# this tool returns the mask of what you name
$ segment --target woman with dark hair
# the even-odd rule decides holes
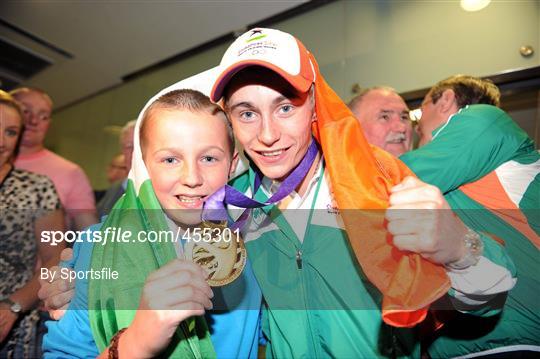
[[[64,230],[64,223],[60,202],[53,184],[47,177],[15,168],[13,162],[22,131],[23,124],[21,110],[17,102],[8,94],[0,90],[0,263],[0,335],[0,358],[27,358],[36,356],[36,325],[39,318],[36,307],[38,303],[37,293],[39,288],[37,264],[43,267],[51,267],[58,262],[62,245],[52,246],[39,240],[43,230]]]

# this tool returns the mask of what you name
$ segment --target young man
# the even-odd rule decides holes
[[[433,357],[452,357],[474,353],[473,356],[499,353],[500,356],[535,357],[540,351],[540,317],[537,296],[540,291],[540,236],[540,157],[531,139],[505,112],[498,108],[500,93],[494,83],[470,76],[457,75],[439,82],[427,94],[422,104],[422,114],[419,124],[422,147],[400,157],[421,179],[440,188],[449,203],[466,223],[476,230],[491,233],[503,239],[508,252],[517,267],[518,280],[515,288],[510,292],[503,311],[489,320],[481,322],[468,315],[460,315],[445,326],[428,350]]]
[[[470,230],[448,210],[432,210],[449,208],[441,193],[433,187],[411,177],[403,179],[409,172],[386,153],[370,147],[365,140],[358,122],[324,81],[313,57],[298,40],[286,33],[269,29],[254,29],[239,37],[228,49],[221,62],[222,70],[211,93],[213,101],[221,100],[231,119],[236,137],[251,162],[250,171],[234,181],[235,187],[262,203],[263,207],[255,209],[243,228],[244,240],[267,305],[264,328],[269,340],[267,355],[281,357],[369,357],[418,355],[413,331],[405,329],[390,329],[381,319],[396,326],[411,326],[422,320],[426,314],[416,312],[448,291],[450,285],[439,277],[446,271],[452,286],[451,295],[458,301],[504,293],[514,286],[513,268],[502,247],[487,237]],[[386,218],[392,244],[388,244],[381,216],[354,209],[386,209]],[[313,148],[312,126],[321,142],[322,151]],[[410,318],[399,317],[405,307],[409,310]],[[429,211],[408,211],[402,209],[429,209]],[[491,255],[503,261],[491,262]],[[420,274],[414,279],[414,267]]]

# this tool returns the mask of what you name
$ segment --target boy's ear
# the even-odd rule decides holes
[[[228,177],[231,178],[232,176],[235,172],[239,162],[240,156],[239,157],[239,153],[235,148],[233,155],[230,168]]]

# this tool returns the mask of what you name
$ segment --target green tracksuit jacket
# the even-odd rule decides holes
[[[490,320],[481,322],[465,316],[448,324],[428,350],[433,357],[449,357],[490,350],[497,352],[509,350],[540,350],[540,303],[538,299],[540,292],[540,253],[537,240],[540,232],[540,155],[535,149],[532,141],[520,127],[502,110],[489,105],[472,105],[461,110],[450,118],[444,125],[434,131],[432,142],[400,157],[423,181],[439,186],[451,206],[467,225],[475,229],[493,234],[505,241],[505,246],[517,269],[517,284],[510,292],[503,311]],[[520,216],[526,226],[520,230],[512,225],[508,218]]]
[[[296,193],[284,212],[273,206],[254,210],[243,230],[243,234],[249,257],[267,305],[262,329],[269,339],[267,355],[271,357],[288,358],[334,357],[345,358],[402,357],[420,357],[417,329],[403,329],[391,328],[383,323],[381,317],[381,294],[367,279],[360,268],[350,246],[338,211],[333,204],[328,178],[324,174],[324,165],[320,165],[318,173],[312,180],[305,195],[301,197]],[[496,257],[506,277],[511,278],[512,265],[499,245],[487,245],[486,255]],[[233,186],[251,196],[255,173],[251,170],[234,181]],[[270,185],[263,180],[263,185],[255,195],[255,200],[264,201],[269,197]]]

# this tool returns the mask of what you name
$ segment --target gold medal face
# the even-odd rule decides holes
[[[184,247],[185,255],[186,259],[190,260],[198,264],[209,273],[207,281],[209,285],[215,287],[227,285],[237,279],[244,269],[246,262],[246,251],[243,241],[239,235],[226,227],[226,221],[218,224],[210,222],[202,222],[200,235],[192,235],[191,239],[187,241]]]

